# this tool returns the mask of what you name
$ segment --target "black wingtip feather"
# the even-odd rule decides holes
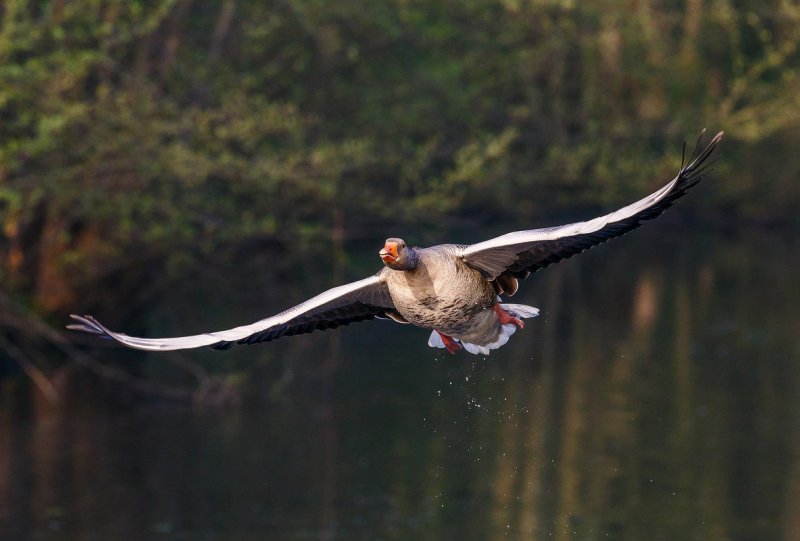
[[[70,324],[66,326],[66,329],[98,335],[107,335],[106,331],[92,316],[88,315],[81,316],[74,314],[70,314],[70,318],[78,322],[77,324]]]
[[[712,155],[719,145],[724,135],[723,131],[718,132],[700,152],[698,152],[701,143],[706,130],[704,129],[697,141],[687,162],[684,164],[682,158],[682,165],[679,174],[682,178],[689,180],[693,178],[700,177],[707,169],[711,165],[719,158],[715,155],[709,163],[708,158]]]
[[[690,157],[690,162],[692,157],[694,157],[699,146],[707,130],[706,128],[703,128],[700,133],[696,141],[691,154]]]
[[[65,327],[69,330],[91,334],[106,339],[112,339],[112,337],[109,330],[107,329],[90,315],[81,316],[74,314],[70,314],[70,318],[78,322],[75,324],[70,324]]]
[[[685,166],[686,162],[685,157],[686,159],[686,150],[687,146],[685,141],[683,141],[682,146],[682,152],[681,165],[680,170],[683,170]]]

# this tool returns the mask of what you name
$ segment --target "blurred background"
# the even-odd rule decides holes
[[[653,539],[800,540],[800,304],[798,233],[800,225],[800,3],[785,0],[573,1],[543,0],[387,1],[5,0],[0,6],[0,530],[1,539]],[[692,146],[703,128],[726,131],[720,159],[707,179],[666,215],[625,237],[527,279],[515,301],[540,307],[543,313],[490,358],[428,349],[426,331],[379,321],[232,350],[145,354],[63,331],[69,313],[91,313],[113,329],[140,336],[181,335],[233,327],[266,317],[336,284],[364,277],[380,269],[377,251],[391,235],[419,245],[480,241],[501,233],[592,218],[653,192],[677,173],[684,139]]]

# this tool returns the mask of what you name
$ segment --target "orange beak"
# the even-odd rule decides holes
[[[379,253],[379,257],[380,256],[384,263],[392,263],[396,261],[398,257],[397,248],[397,243],[393,242],[387,242],[384,247]]]

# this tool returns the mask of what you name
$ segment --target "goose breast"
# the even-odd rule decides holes
[[[410,322],[419,326],[433,329],[452,335],[459,335],[469,332],[475,317],[493,306],[495,302],[494,288],[478,271],[467,266],[459,256],[463,247],[456,245],[442,245],[420,250],[420,260],[417,268],[412,271],[388,271],[387,282],[392,299],[398,311]]]

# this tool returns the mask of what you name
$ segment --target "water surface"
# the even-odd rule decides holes
[[[800,341],[800,295],[797,245],[765,235],[737,238],[681,232],[662,239],[654,231],[642,231],[544,271],[524,283],[518,301],[541,307],[543,313],[492,356],[451,355],[426,347],[427,331],[385,322],[358,323],[342,329],[223,352],[201,351],[178,354],[229,380],[239,394],[238,404],[214,408],[147,395],[74,368],[54,372],[64,396],[52,405],[22,377],[0,379],[0,538],[21,540],[148,539],[288,540],[307,539],[661,539],[792,540],[800,538]],[[131,313],[109,310],[104,321],[132,333],[177,334],[228,327],[259,319],[332,284],[338,277],[307,264],[300,273],[269,269],[269,253],[245,262],[211,264],[172,287],[162,301]],[[97,346],[86,350],[96,359],[161,383],[185,385],[186,376],[162,356]],[[377,269],[374,245],[349,247],[350,252],[370,255],[346,264],[340,274],[353,279]]]

